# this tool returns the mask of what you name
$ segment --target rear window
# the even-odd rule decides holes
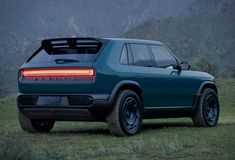
[[[69,42],[69,40],[58,40],[54,41],[50,41],[42,42],[42,47],[27,61],[30,63],[39,63],[56,62],[59,60],[67,60],[77,62],[95,62],[98,56],[98,54],[102,46],[100,42],[92,40],[90,41],[80,41],[82,40]]]
[[[141,66],[148,67],[153,66],[152,63],[148,48],[146,45],[142,44],[130,44],[130,47],[131,49],[134,62],[134,65],[137,66]]]

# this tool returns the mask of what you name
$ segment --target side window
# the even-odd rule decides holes
[[[178,65],[178,64],[176,60],[168,50],[162,46],[153,46],[152,44],[151,48],[155,61],[158,67],[160,67],[164,68],[174,65]]]
[[[120,62],[121,64],[128,65],[128,59],[127,48],[125,44],[124,46],[121,53]]]
[[[130,46],[133,58],[134,64],[136,66],[146,66],[144,67],[152,66],[152,62],[150,57],[149,50],[147,46],[142,44],[130,44]]]

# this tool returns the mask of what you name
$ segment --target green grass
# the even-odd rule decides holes
[[[222,79],[218,81],[219,95],[221,107],[221,111],[219,123],[216,127],[210,128],[197,128],[193,126],[191,119],[187,118],[171,119],[149,120],[144,121],[141,134],[133,137],[114,137],[109,134],[105,123],[77,122],[57,122],[51,133],[45,134],[29,134],[22,131],[19,126],[17,118],[17,111],[15,98],[6,98],[0,99],[0,159],[68,159],[66,160],[76,159],[161,159],[235,159],[235,79]]]

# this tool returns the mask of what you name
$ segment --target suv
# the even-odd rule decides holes
[[[17,99],[17,103],[19,111],[19,121],[22,129],[30,133],[39,132],[49,132],[53,127],[55,121],[98,121],[107,122],[110,131],[112,135],[121,136],[128,136],[138,134],[141,129],[142,119],[181,117],[191,117],[195,126],[212,127],[216,125],[219,117],[219,104],[214,77],[207,73],[194,71],[189,71],[190,65],[186,62],[181,62],[166,46],[161,43],[156,41],[129,39],[101,38],[63,38],[59,39],[49,39],[43,40],[40,47],[23,65],[19,71],[18,77],[19,94]]]

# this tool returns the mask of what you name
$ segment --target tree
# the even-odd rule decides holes
[[[192,64],[192,68],[193,70],[197,70],[207,72],[215,76],[217,76],[217,68],[215,60],[213,57],[207,54],[204,54],[200,56],[194,60],[193,60]]]

